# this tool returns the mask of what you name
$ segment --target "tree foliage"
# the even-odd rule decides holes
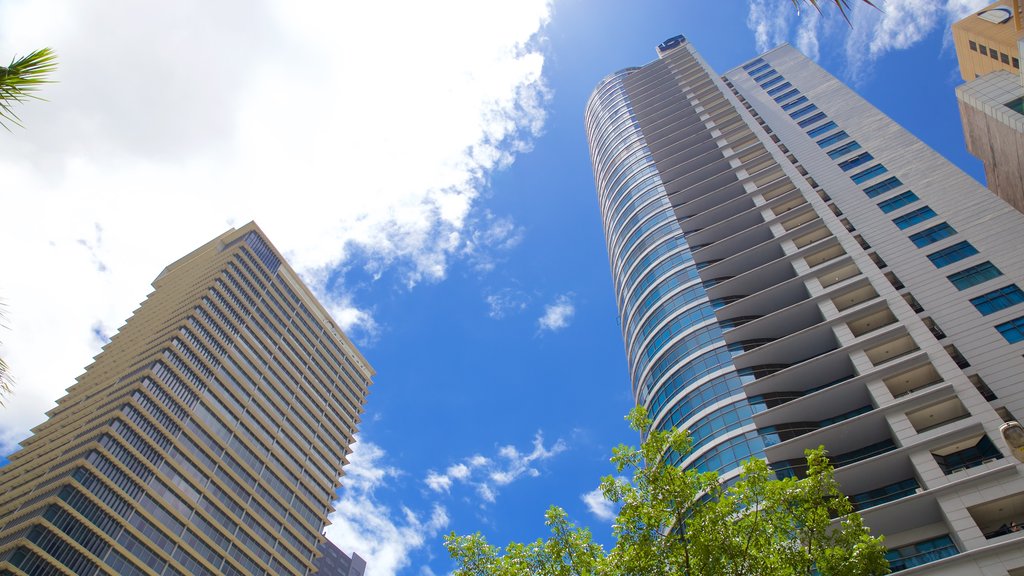
[[[32,52],[21,58],[15,57],[7,67],[0,66],[0,125],[9,130],[8,122],[21,126],[20,119],[14,111],[13,105],[31,99],[42,99],[34,93],[44,84],[51,81],[47,78],[57,68],[57,55],[51,48],[44,48]]]
[[[620,474],[632,472],[632,480],[608,475],[600,484],[604,497],[620,506],[613,533],[616,543],[609,553],[592,540],[591,532],[570,522],[564,510],[553,506],[545,516],[552,535],[529,544],[511,543],[503,549],[490,545],[480,533],[458,537],[454,532],[445,538],[445,545],[458,566],[453,576],[506,576],[534,574],[545,576],[751,576],[755,575],[788,576],[866,576],[889,573],[881,537],[872,537],[833,477],[833,470],[822,448],[807,451],[807,477],[778,479],[761,458],[746,462],[738,479],[728,487],[720,484],[716,473],[682,469],[666,462],[667,453],[688,454],[693,443],[684,431],[654,431],[644,411],[638,407],[628,417],[632,427],[646,436],[640,447],[618,446],[611,459]]]

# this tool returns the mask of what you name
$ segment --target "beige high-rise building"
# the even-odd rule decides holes
[[[972,14],[954,24],[952,28],[954,43],[962,77],[967,83],[957,87],[956,91],[967,149],[984,164],[987,187],[1019,211],[1024,212],[1024,86],[1020,60],[1024,41],[1024,0],[1001,0],[980,11]]]
[[[167,267],[153,282],[154,290],[106,346],[0,472],[0,574],[301,575],[313,572],[322,533],[374,371],[254,223],[225,233]]]
[[[967,82],[991,72],[1002,70],[1017,74],[1021,72],[1019,42],[1022,38],[1021,8],[1019,6],[1022,0],[999,0],[980,11],[972,14],[953,24],[952,29],[955,48],[962,78]]]

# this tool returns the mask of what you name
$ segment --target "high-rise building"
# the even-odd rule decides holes
[[[366,565],[365,560],[355,553],[350,556],[346,554],[328,539],[320,547],[321,555],[315,562],[317,576],[363,576]]]
[[[0,574],[300,575],[313,572],[322,533],[373,375],[371,367],[254,223],[225,233],[167,267],[153,282],[154,290],[103,349],[0,473]]]
[[[967,149],[984,163],[988,187],[1018,210],[1024,213],[1024,74],[1020,62],[1024,37],[1024,2],[1020,0],[1000,0],[986,8],[955,23],[952,27],[954,43],[962,77],[967,82],[956,89]]]
[[[1024,523],[1024,468],[1010,454],[998,431],[1003,422],[1024,414],[1024,250],[1024,217],[790,46],[783,45],[719,76],[681,35],[659,45],[657,61],[611,74],[597,86],[587,105],[585,121],[635,402],[648,410],[656,428],[688,428],[695,447],[690,455],[669,454],[677,465],[719,472],[727,482],[747,457],[765,458],[780,477],[804,474],[804,449],[825,445],[843,489],[875,533],[884,533],[894,571],[926,565],[928,574],[1024,574],[1024,532],[1009,531],[1012,522]]]

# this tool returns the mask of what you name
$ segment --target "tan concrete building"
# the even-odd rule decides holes
[[[954,24],[952,29],[961,75],[967,83],[956,88],[967,149],[984,163],[987,187],[1019,211],[1024,212],[1024,86],[1020,58],[1024,43],[1023,0],[1001,0]]]
[[[985,74],[999,70],[1020,74],[1020,50],[1018,44],[1022,37],[1022,26],[1020,9],[1014,7],[1014,2],[1020,4],[1022,0],[1000,0],[952,25],[954,43],[962,78],[968,82]]]
[[[304,575],[315,571],[324,528],[374,371],[254,223],[226,232],[166,268],[153,282],[154,290],[106,346],[0,473],[0,574]]]

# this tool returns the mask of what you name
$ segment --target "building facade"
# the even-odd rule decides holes
[[[22,574],[299,575],[314,572],[322,534],[373,375],[371,367],[254,223],[229,231],[167,267],[153,282],[154,290],[104,348],[0,472],[0,574]]]
[[[315,562],[316,574],[320,576],[363,576],[366,566],[365,560],[355,553],[350,556],[337,547],[332,541],[326,540],[320,547],[321,556]]]
[[[1024,216],[987,191],[788,44],[719,76],[710,69],[687,39],[678,36],[659,45],[657,61],[614,73],[599,84],[588,103],[585,120],[634,396],[658,426],[689,429],[695,449],[688,455],[670,454],[672,462],[732,479],[745,458],[764,457],[779,476],[802,475],[804,449],[824,444],[836,468],[836,478],[873,531],[885,535],[892,569],[944,574],[1024,574],[1024,534],[1003,528],[1024,519],[1024,468],[1012,459],[998,432],[1002,422],[1024,414],[1024,291]]]
[[[1020,211],[1024,213],[1024,75],[1020,61],[1024,39],[1024,10],[1021,0],[1000,0],[978,12],[970,15],[952,25],[954,43],[962,77],[966,83],[957,87],[956,93],[968,151],[984,163],[987,187]]]

